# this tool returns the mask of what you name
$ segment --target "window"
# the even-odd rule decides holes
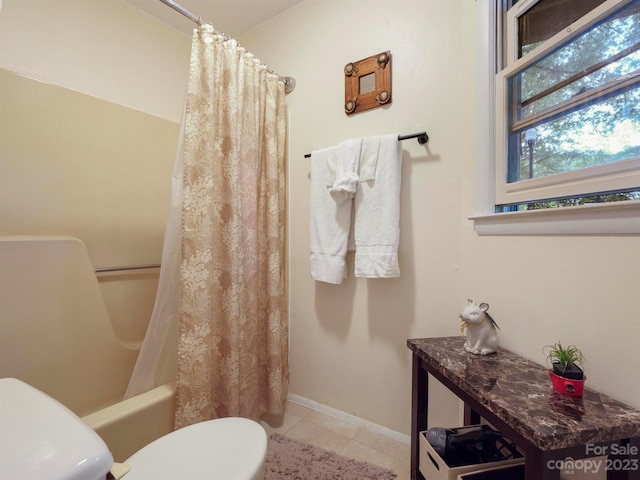
[[[495,135],[496,181],[495,212],[522,211],[591,203],[640,200],[640,0],[503,0],[497,10],[497,73],[495,79]]]

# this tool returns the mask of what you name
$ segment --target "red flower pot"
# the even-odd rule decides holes
[[[577,397],[582,396],[586,377],[580,380],[575,379],[571,379],[560,376],[554,373],[550,370],[549,372],[554,390],[560,393],[568,396]]]

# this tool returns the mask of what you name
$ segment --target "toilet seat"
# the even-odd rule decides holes
[[[263,478],[267,444],[267,434],[259,423],[244,418],[228,417],[197,423],[170,433],[144,447],[124,462],[132,468],[126,476],[126,480],[174,480],[178,479],[201,480],[259,480]]]

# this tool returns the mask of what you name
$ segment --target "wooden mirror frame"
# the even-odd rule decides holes
[[[344,108],[347,115],[379,107],[385,104],[391,104],[391,56],[390,51],[386,51],[355,62],[348,63],[344,68],[345,80],[345,101]],[[375,88],[371,91],[364,93],[360,92],[361,78],[371,74],[375,74]]]

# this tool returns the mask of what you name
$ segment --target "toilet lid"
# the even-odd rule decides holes
[[[15,378],[1,378],[0,383],[0,479],[20,480],[51,479],[79,480],[104,479],[113,463],[113,458],[103,440],[78,417],[66,407],[43,392]]]
[[[235,417],[229,417],[198,423],[178,430],[168,434],[146,446],[124,462],[132,468],[126,476],[126,480],[174,480],[178,479],[201,480],[258,480],[263,478],[264,464],[267,446],[266,432],[260,424],[251,420]]]

